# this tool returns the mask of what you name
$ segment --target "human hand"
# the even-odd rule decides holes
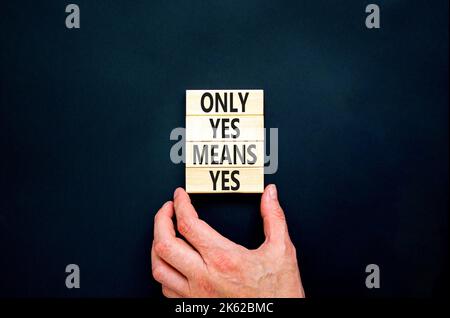
[[[305,297],[298,267],[295,248],[290,239],[284,213],[279,203],[275,185],[268,185],[261,198],[261,215],[263,219],[264,231],[266,239],[258,249],[250,250],[229,240],[218,233],[199,217],[193,206],[187,193],[181,188],[176,189],[173,202],[169,201],[164,204],[155,216],[154,237],[151,254],[152,260],[152,272],[155,279],[162,284],[162,292],[167,297],[246,297],[250,298],[263,297]],[[187,241],[177,237],[172,219],[175,212],[178,231]]]

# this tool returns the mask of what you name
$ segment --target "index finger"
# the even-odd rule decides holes
[[[178,231],[199,251],[202,256],[206,256],[212,252],[214,252],[218,246],[228,248],[235,247],[236,244],[224,237],[205,222],[199,218],[197,213],[192,205],[188,194],[181,188],[177,188],[174,194],[174,205],[177,222]]]
[[[165,203],[155,216],[154,231],[154,242],[153,247],[155,253],[185,276],[190,277],[194,275],[203,268],[203,261],[198,253],[183,241],[175,236],[175,231],[172,219],[174,212],[173,203],[170,201]]]

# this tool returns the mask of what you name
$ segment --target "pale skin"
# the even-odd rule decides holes
[[[229,240],[221,235],[200,218],[192,204],[188,194],[181,188],[176,189],[173,201],[169,201],[164,204],[155,216],[154,233],[154,239],[151,252],[153,277],[162,285],[162,293],[168,298],[201,297],[246,297],[250,298],[269,297],[278,298],[293,297],[305,297],[296,256],[296,250],[289,236],[285,215],[278,201],[277,188],[273,185],[268,185],[261,198],[261,214],[263,221],[265,240],[259,248],[250,250]],[[176,231],[173,220],[175,216],[177,221],[177,229],[184,239],[176,237]]]

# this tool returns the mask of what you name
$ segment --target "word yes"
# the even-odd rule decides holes
[[[222,127],[221,132],[222,130],[221,138],[238,138],[240,134],[240,130],[238,126],[239,120],[239,118],[223,118],[221,119],[219,118],[215,120],[211,118],[209,120],[212,128],[213,130],[213,138],[217,138],[217,131],[219,127],[219,125]],[[233,131],[234,129],[234,134],[230,135],[226,133],[230,128],[230,124]]]

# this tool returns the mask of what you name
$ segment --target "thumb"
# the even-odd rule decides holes
[[[263,221],[264,231],[267,243],[284,241],[288,235],[287,225],[284,212],[279,203],[278,198],[277,189],[274,184],[269,184],[265,189],[261,199],[261,214]]]

